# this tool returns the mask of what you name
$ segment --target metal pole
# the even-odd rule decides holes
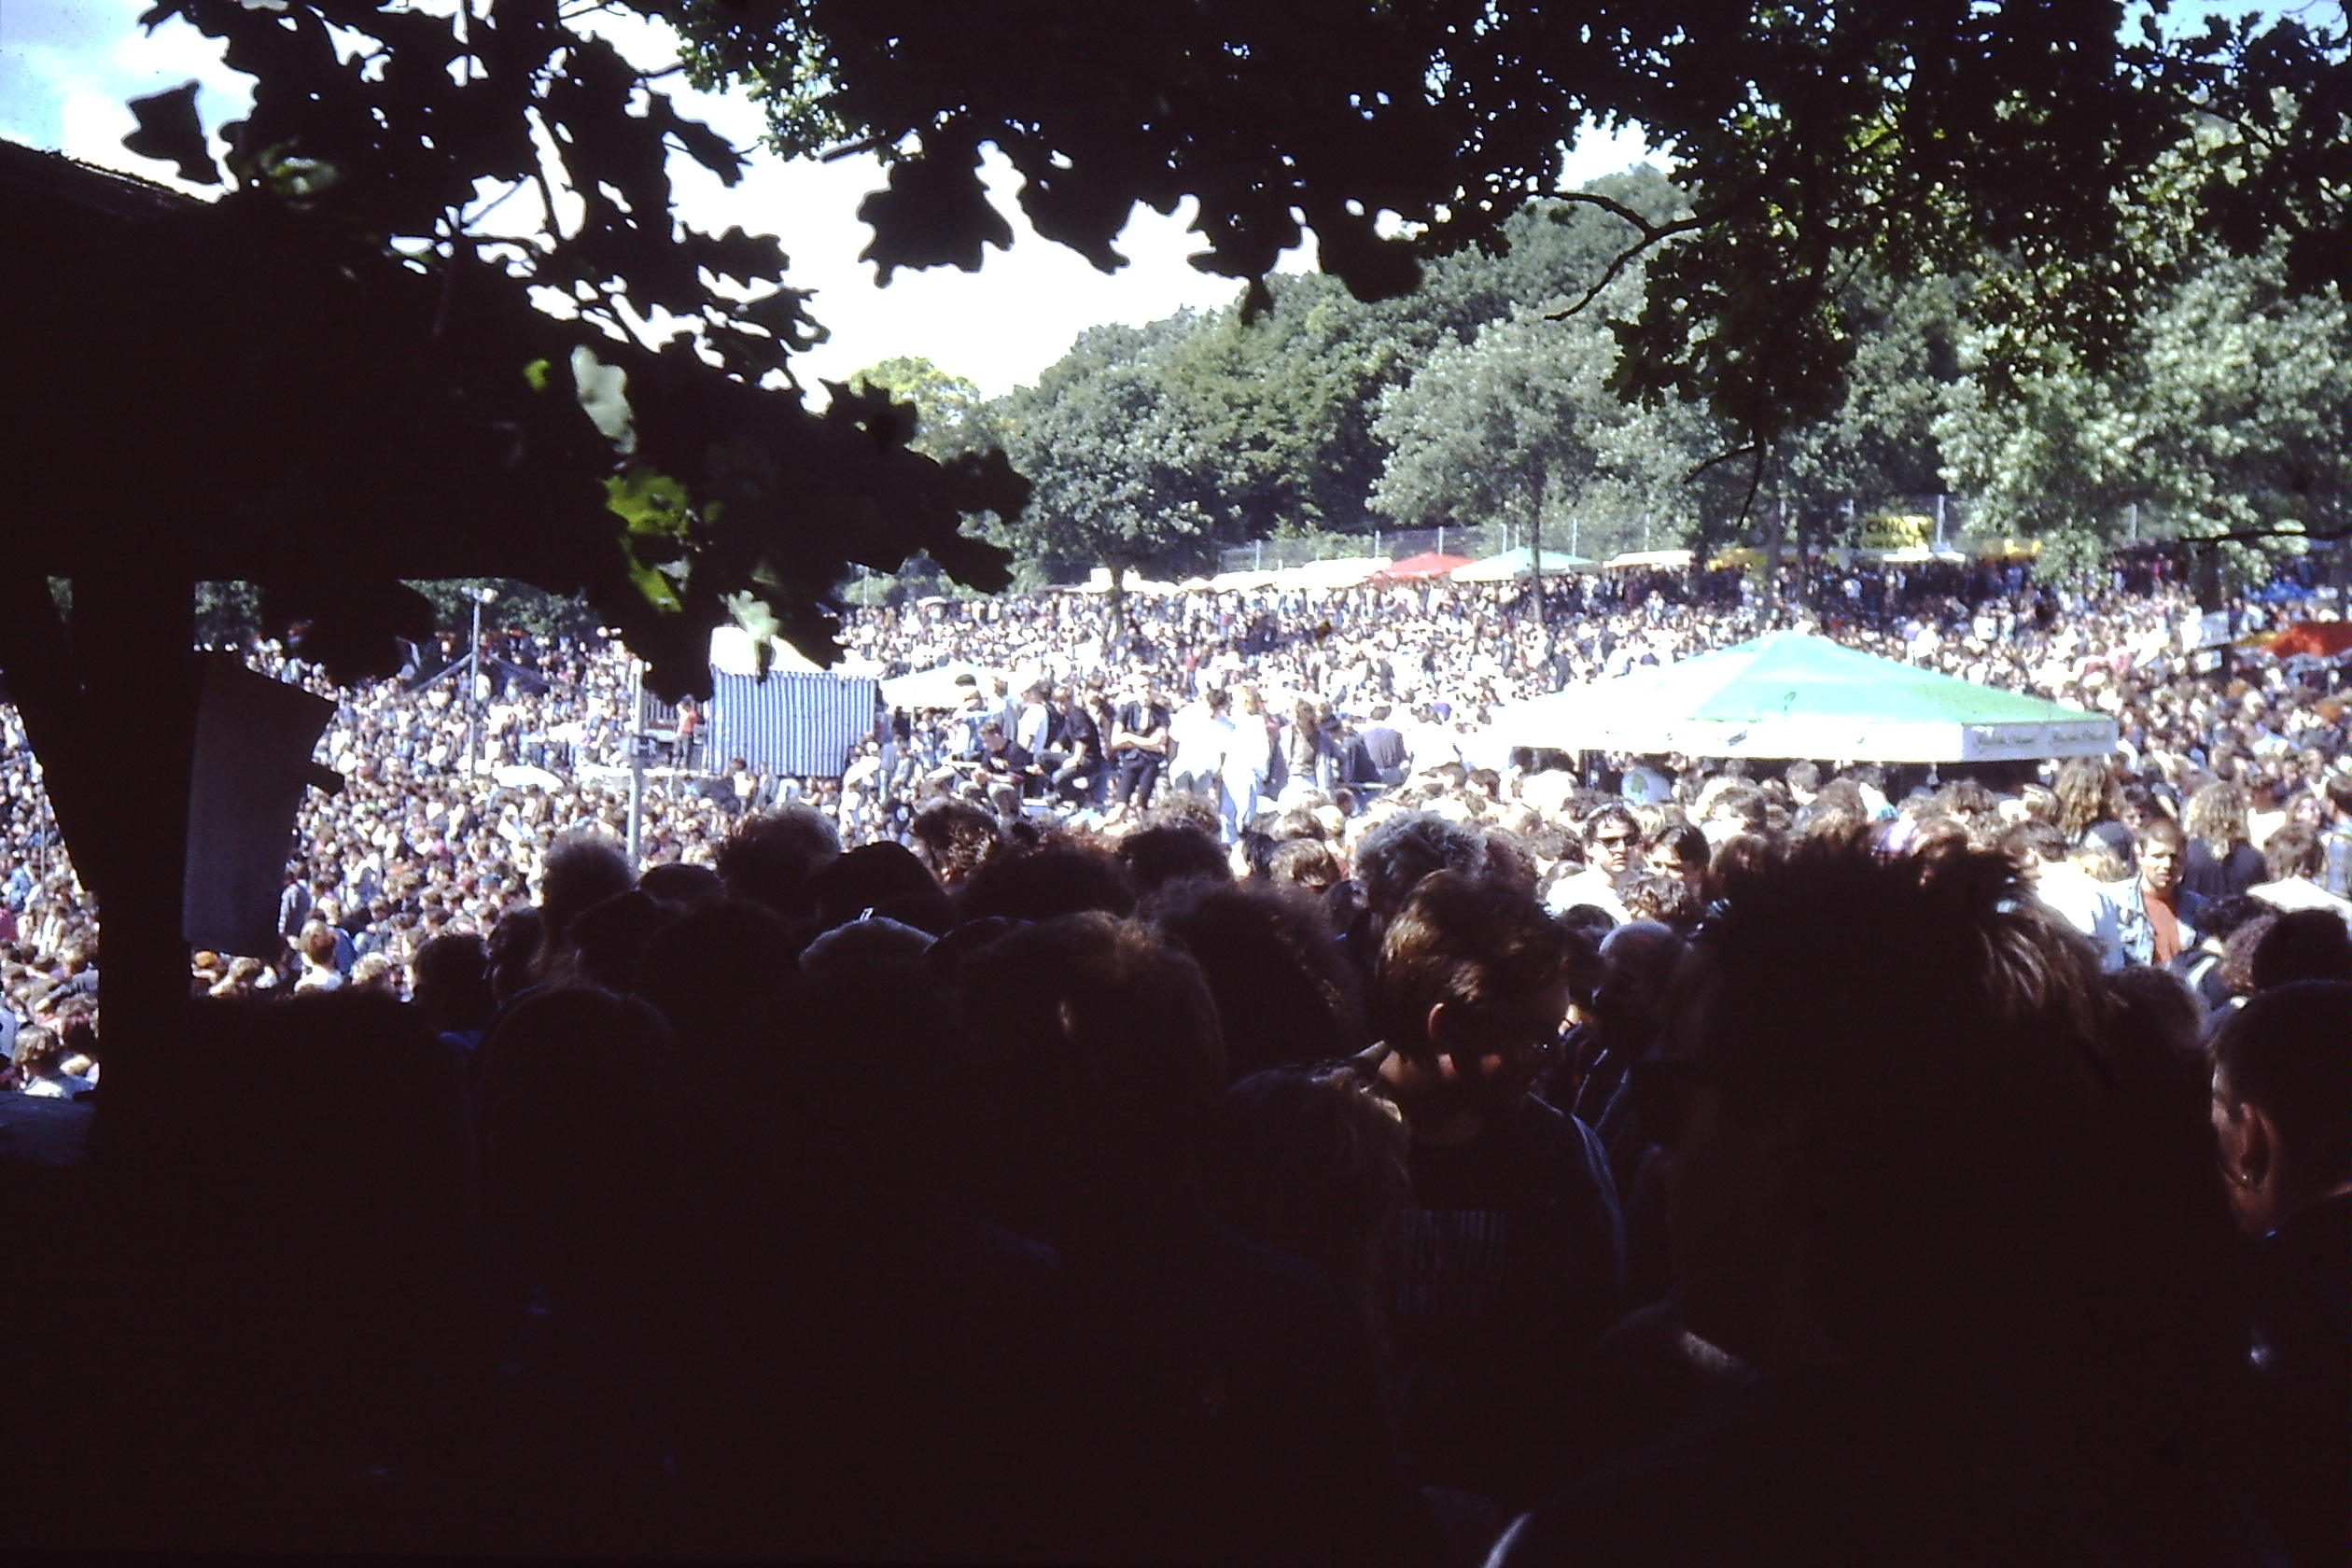
[[[629,778],[626,820],[626,855],[633,875],[642,868],[642,819],[645,737],[643,732],[642,664],[631,657],[632,690],[627,740]]]
[[[467,659],[467,722],[465,745],[464,771],[470,777],[478,773],[476,748],[478,728],[482,602],[477,589],[471,595],[471,639]]]

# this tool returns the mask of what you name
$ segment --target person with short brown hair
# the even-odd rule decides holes
[[[1559,1056],[1575,951],[1572,937],[1532,899],[1450,870],[1424,876],[1385,929],[1370,1008],[1379,1043],[1355,1060],[1367,1085],[1395,1102],[1409,1128],[1413,1199],[1392,1244],[1393,1323],[1407,1391],[1401,1420],[1406,1450],[1422,1484],[1456,1487],[1519,1507],[1533,1502],[1547,1483],[1538,1455],[1566,1412],[1562,1398],[1573,1359],[1616,1320],[1623,1303],[1623,1235],[1617,1193],[1603,1152],[1588,1127],[1529,1093],[1537,1075]]]

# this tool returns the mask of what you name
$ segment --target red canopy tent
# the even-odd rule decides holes
[[[2321,658],[2333,658],[2352,650],[2352,622],[2306,622],[2295,623],[2270,640],[2266,651],[2273,656],[2281,659],[2300,654],[2307,654]]]
[[[1411,581],[1441,577],[1459,567],[1472,564],[1470,558],[1431,552],[1426,552],[1394,562],[1375,575],[1379,578],[1394,581]]]

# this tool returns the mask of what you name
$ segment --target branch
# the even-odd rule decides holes
[[[1696,216],[1664,226],[1654,226],[1643,222],[1644,236],[1613,259],[1600,278],[1584,292],[1574,304],[1560,312],[1547,315],[1547,319],[1555,322],[1567,320],[1582,312],[1636,259],[1666,239],[1703,226],[1703,220]],[[1609,207],[1623,211],[1616,203],[1601,199]]]
[[[1711,208],[1662,225],[1654,223],[1621,203],[1589,190],[1556,192],[1553,199],[1592,206],[1613,215],[1639,231],[1641,237],[1610,261],[1602,277],[1567,309],[1546,316],[1548,321],[1564,321],[1587,308],[1631,262],[1664,241],[1715,224],[1752,200],[1773,171],[1769,166],[1763,175],[1743,190]]]
[[[1687,483],[1695,480],[1708,469],[1719,464],[1744,456],[1757,456],[1760,467],[1762,443],[1758,441],[1723,452],[1703,460],[1687,471],[1682,482]]]
[[[2319,528],[2299,527],[2290,529],[2280,525],[2237,529],[2213,535],[2177,537],[2174,542],[2192,546],[2229,542],[2257,542],[2266,539],[2290,539],[2323,543],[2341,541],[2352,537],[2352,522]]]

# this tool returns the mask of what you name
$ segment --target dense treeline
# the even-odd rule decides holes
[[[1640,269],[1610,270],[1634,231],[1604,207],[1565,203],[1523,212],[1505,228],[1506,248],[1438,259],[1412,295],[1366,304],[1323,274],[1275,276],[1272,311],[1246,319],[1242,306],[1089,330],[1033,385],[994,400],[924,361],[892,361],[867,373],[923,410],[922,446],[940,455],[1000,444],[1037,487],[1029,511],[1003,534],[1033,581],[1066,580],[1101,562],[1155,573],[1211,569],[1219,548],[1284,533],[1508,523],[1521,539],[1539,527],[1546,550],[1596,556],[1644,545],[1859,542],[1864,520],[1949,494],[1978,533],[2041,538],[2047,565],[2065,570],[2126,537],[2343,538],[2346,528],[2346,318],[2340,288],[2290,298],[2278,254],[2233,258],[2191,231],[2151,240],[2173,280],[2121,353],[2095,366],[2008,339],[1986,303],[2016,280],[1859,273],[1843,282],[1838,306],[1854,352],[1846,396],[1828,416],[1762,450],[1743,447],[1696,401],[1629,402],[1614,385],[1620,357],[1614,324],[1640,303]],[[1682,199],[1662,175],[1644,167],[1589,188],[1656,223],[1679,214]]]

